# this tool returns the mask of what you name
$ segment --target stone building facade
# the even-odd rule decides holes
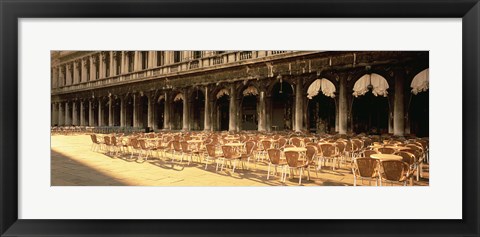
[[[412,133],[428,136],[428,91],[424,88],[412,88],[414,79],[427,73],[427,89],[428,85],[428,67],[429,54],[425,51],[180,51],[52,51],[51,56],[51,126],[103,126],[182,130],[231,131],[252,130],[265,131],[284,130],[345,133],[352,132],[388,132],[400,136]]]

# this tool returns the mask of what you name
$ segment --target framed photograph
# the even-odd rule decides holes
[[[423,235],[478,236],[478,107],[479,1],[448,2],[442,1],[397,2],[393,1],[288,1],[250,2],[218,1],[105,1],[40,1],[1,2],[1,110],[0,115],[1,147],[0,236],[61,235],[151,235],[155,236],[206,235],[247,235],[258,236],[278,234],[328,236],[388,235],[403,236]]]

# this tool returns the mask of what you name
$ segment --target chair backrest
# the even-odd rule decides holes
[[[362,141],[359,139],[353,139],[351,140],[353,144],[355,144],[354,148],[357,152],[357,150],[361,150],[363,147],[363,141]]]
[[[211,144],[207,144],[206,147],[207,152],[208,156],[213,157],[215,157],[216,153],[216,150],[215,145]]]
[[[395,150],[392,148],[388,148],[384,147],[382,148],[378,148],[378,152],[382,154],[391,154],[395,153]]]
[[[270,145],[272,145],[271,141],[266,140],[262,140],[261,142],[264,150],[267,150],[273,147]]]
[[[108,136],[104,136],[104,142],[107,146],[111,145],[110,141],[110,137]]]
[[[267,149],[268,157],[271,163],[277,165],[280,163],[281,150],[279,149]]]
[[[301,147],[301,139],[297,137],[292,137],[290,143],[291,141],[291,144],[297,147]]]
[[[356,150],[355,145],[353,142],[347,140],[346,142],[345,140],[345,151],[348,152],[352,152]]]
[[[415,160],[416,161],[417,161],[421,158],[421,154],[418,150],[410,149],[404,149],[406,150],[402,150],[402,152],[406,152],[412,154],[414,156]]]
[[[180,142],[178,140],[174,140],[173,143],[173,147],[176,152],[181,152],[182,150]]]
[[[221,146],[222,150],[223,153],[225,158],[231,158],[235,156],[234,150],[232,146]]]
[[[381,163],[383,170],[383,176],[386,180],[393,181],[404,181],[408,172],[409,168],[408,164],[402,161],[394,160],[386,160],[381,162]]]
[[[411,165],[415,163],[415,156],[412,154],[408,152],[402,151],[398,151],[400,152],[396,152],[396,155],[398,155],[402,157],[402,161],[406,162],[407,164]]]
[[[315,145],[307,145],[306,148],[307,150],[305,154],[307,159],[308,163],[312,163],[314,158],[317,153],[317,149]]]
[[[345,142],[341,141],[337,141],[335,144],[338,149],[339,154],[340,153],[343,153],[345,150],[346,145]]]
[[[332,157],[336,155],[337,154],[337,150],[335,145],[331,144],[320,144],[321,152],[323,157]]]
[[[378,152],[374,150],[365,150],[364,152],[364,156],[367,158],[371,158],[371,155],[374,154],[378,154]]]
[[[248,141],[245,143],[246,153],[247,155],[251,155],[253,152],[255,148],[256,144],[254,141]]]
[[[113,146],[117,146],[117,140],[115,136],[112,136],[111,139],[111,143]]]
[[[131,138],[130,141],[131,146],[136,149],[140,148],[139,147],[139,143],[137,139],[135,138]]]
[[[278,139],[278,148],[280,148],[284,147],[287,142],[288,141],[284,138],[282,137]]]
[[[377,170],[378,164],[378,160],[376,159],[363,157],[361,158],[356,158],[355,161],[355,165],[357,169],[357,174],[362,177],[373,177],[375,174]]]
[[[144,139],[140,139],[142,140],[138,140],[138,141],[140,145],[141,149],[145,149],[143,150],[147,149],[146,143]]]
[[[185,141],[184,141],[179,144],[181,144],[181,148],[183,152],[189,152],[189,146],[187,142]]]
[[[93,143],[98,143],[97,138],[95,134],[90,134],[91,140]]]
[[[288,151],[284,152],[287,163],[289,167],[298,167],[299,163],[299,153],[294,151]]]

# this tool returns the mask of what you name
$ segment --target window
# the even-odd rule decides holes
[[[202,52],[200,51],[193,51],[193,57],[194,59],[201,58],[201,56]]]
[[[225,51],[216,51],[216,54],[221,54],[225,53]]]
[[[141,53],[142,65],[142,69],[147,69],[148,67],[148,52],[146,51],[142,51]]]
[[[134,67],[134,56],[132,52],[128,52],[128,72],[132,72]]]
[[[163,51],[157,51],[156,56],[157,54],[157,65],[155,66],[163,66],[165,62],[164,63],[164,58],[165,52]]]
[[[105,73],[104,71],[105,75],[103,76],[108,77],[110,74],[110,53],[106,52],[108,53],[105,53]]]
[[[121,52],[117,52],[115,62],[116,60],[116,73],[117,75],[121,74],[121,64],[122,60],[121,59],[122,55]]]
[[[181,61],[181,52],[179,51],[174,51],[174,63],[177,63]]]
[[[95,79],[99,79],[99,60],[98,56],[96,56],[95,65]]]

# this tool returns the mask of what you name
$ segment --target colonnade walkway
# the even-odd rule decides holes
[[[267,161],[258,162],[256,168],[253,163],[248,164],[248,169],[237,168],[233,174],[231,168],[226,168],[221,171],[215,172],[215,164],[209,165],[206,171],[204,162],[184,162],[183,166],[177,163],[172,165],[171,161],[164,159],[150,159],[145,162],[114,156],[91,150],[91,140],[89,135],[52,135],[51,140],[51,186],[58,186],[298,186],[298,173],[293,179],[287,178],[285,184],[280,181],[281,172],[267,180]],[[350,167],[343,167],[333,170],[329,167],[324,167],[318,173],[317,178],[314,170],[310,171],[311,180],[307,180],[305,176],[302,180],[302,186],[353,186],[353,177]],[[418,181],[414,181],[414,185],[419,186],[428,185],[428,163],[424,167],[423,178]],[[368,181],[364,181],[364,185],[369,185]],[[361,180],[356,185],[362,185]]]

